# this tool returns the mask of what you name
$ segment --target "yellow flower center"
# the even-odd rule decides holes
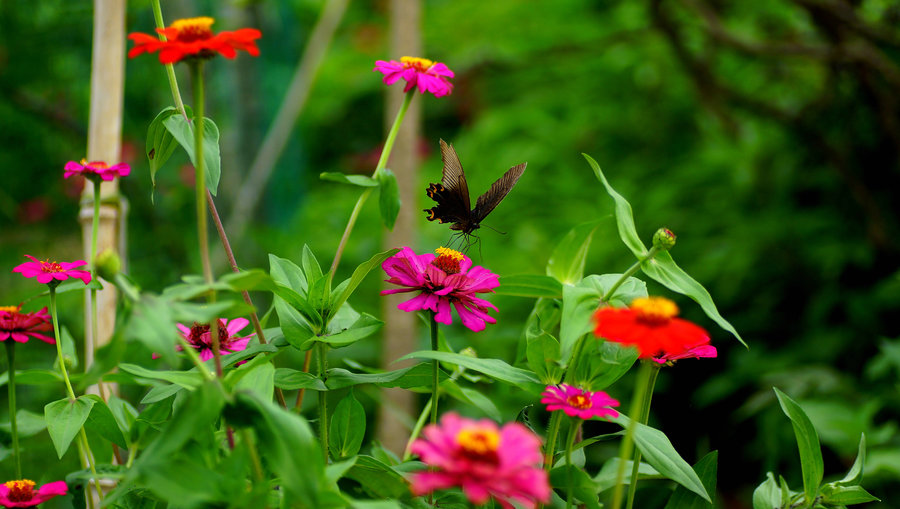
[[[33,481],[25,479],[25,480],[6,481],[5,486],[10,490],[7,496],[8,500],[15,502],[26,502],[32,500],[34,493],[34,488],[35,484]]]
[[[403,56],[400,60],[405,68],[413,68],[420,72],[425,72],[434,65],[434,62],[424,58]]]
[[[497,431],[489,428],[471,427],[462,430],[457,434],[456,439],[458,445],[467,453],[473,456],[478,456],[482,457],[495,455],[499,446],[500,437]]]
[[[55,262],[51,262],[48,260],[40,262],[42,271],[45,272],[51,273],[64,272],[65,270],[59,263]]]
[[[579,394],[577,395],[569,396],[567,399],[567,403],[571,406],[582,410],[592,408],[592,399],[585,394]]]
[[[110,168],[108,164],[102,161],[94,161],[88,162],[86,158],[81,159],[81,166],[89,166],[94,169],[105,169]]]
[[[198,17],[194,18],[180,19],[173,22],[169,27],[178,30],[177,40],[183,42],[190,42],[198,40],[210,39],[213,35],[211,27],[215,20],[210,17]]]
[[[435,250],[435,251],[438,256],[430,263],[439,268],[448,275],[455,274],[461,272],[461,268],[460,263],[464,256],[462,253],[448,248],[440,247]]]
[[[636,312],[640,321],[651,324],[662,324],[666,323],[679,314],[679,310],[676,304],[672,301],[663,297],[648,297],[646,298],[637,298],[632,301],[630,308]]]
[[[21,307],[17,306],[0,306],[0,312],[10,312],[14,313],[19,311]]]

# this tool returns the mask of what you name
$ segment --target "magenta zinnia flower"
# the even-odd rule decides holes
[[[604,418],[616,418],[619,412],[609,407],[618,406],[619,402],[611,397],[607,393],[600,391],[593,392],[587,391],[565,384],[561,384],[557,386],[548,386],[542,394],[541,403],[547,404],[547,411],[563,410],[568,416],[588,419],[595,417]]]
[[[449,412],[442,417],[439,425],[429,425],[423,431],[424,439],[418,439],[411,445],[411,452],[417,455],[434,470],[416,472],[412,478],[412,490],[417,496],[437,490],[459,486],[470,501],[476,504],[485,504],[492,496],[504,509],[512,509],[511,500],[532,509],[538,501],[546,504],[550,499],[550,489],[546,472],[541,468],[542,460],[540,439],[520,423],[507,423],[501,429],[491,420],[471,420]]]
[[[678,360],[690,358],[717,358],[717,349],[711,345],[705,344],[690,348],[685,352],[678,354],[665,354],[657,357],[653,357],[652,360],[660,364],[671,364]]]
[[[249,320],[242,318],[237,318],[232,320],[218,319],[218,332],[221,355],[225,355],[246,349],[249,341],[255,333],[242,337],[237,337],[241,330],[249,324]],[[190,328],[180,323],[177,326],[183,338],[198,351],[200,360],[205,361],[214,358],[209,324],[201,324],[194,322]]]
[[[402,57],[399,62],[394,60],[388,61],[378,60],[373,70],[384,74],[383,82],[390,86],[402,77],[407,83],[403,92],[407,92],[417,86],[420,93],[431,92],[436,98],[452,93],[453,85],[449,82],[449,78],[454,78],[454,73],[445,64],[418,57]]]
[[[39,283],[45,284],[49,283],[54,285],[71,277],[80,278],[85,284],[89,284],[91,280],[91,276],[90,272],[83,270],[73,270],[77,267],[85,266],[87,262],[80,260],[72,262],[62,262],[40,261],[34,257],[29,255],[24,255],[33,261],[18,265],[12,272],[18,272],[27,278],[35,277]]]
[[[130,166],[126,163],[120,163],[110,166],[106,162],[100,161],[95,161],[89,162],[83,158],[80,163],[75,161],[69,161],[65,166],[64,178],[68,178],[74,175],[82,175],[89,178],[94,178],[98,177],[102,180],[106,181],[110,181],[117,177],[123,177],[130,174]]]
[[[381,295],[419,291],[417,296],[398,305],[398,309],[408,312],[427,309],[436,312],[435,319],[438,323],[452,324],[451,303],[455,308],[464,326],[475,332],[485,329],[486,323],[496,323],[496,319],[488,315],[488,308],[498,311],[496,307],[488,301],[475,296],[476,293],[488,293],[500,285],[498,276],[481,266],[472,267],[472,261],[460,252],[441,247],[436,250],[437,255],[430,253],[416,255],[410,247],[404,247],[401,251],[383,262],[382,267],[390,278],[385,281],[405,288],[382,290]]]
[[[10,338],[15,342],[24,343],[31,337],[39,339],[50,344],[55,344],[55,339],[37,332],[53,330],[46,307],[36,312],[22,313],[20,306],[0,307],[0,341],[4,341]]]
[[[35,491],[35,483],[29,479],[8,481],[0,485],[0,505],[7,508],[20,507],[31,507],[42,503],[54,497],[67,494],[67,484],[63,481],[57,481],[45,484]]]

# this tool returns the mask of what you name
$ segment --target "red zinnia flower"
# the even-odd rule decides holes
[[[689,357],[715,357],[715,348],[709,345],[710,339],[708,333],[702,328],[690,322],[677,318],[678,308],[676,304],[668,299],[660,297],[634,298],[629,308],[619,308],[605,307],[598,310],[595,315],[596,326],[595,331],[596,335],[621,344],[637,346],[642,359],[652,358],[658,362],[663,363]]]
[[[384,74],[383,82],[390,86],[402,77],[407,83],[403,92],[407,92],[417,86],[420,93],[430,92],[437,97],[448,95],[452,92],[453,86],[448,79],[454,77],[454,73],[445,64],[418,57],[402,57],[399,62],[394,60],[388,61],[378,60],[373,70]]]
[[[618,412],[610,407],[619,405],[619,402],[611,397],[607,393],[600,391],[592,392],[583,390],[566,384],[561,384],[557,386],[548,386],[542,394],[541,403],[547,404],[547,411],[563,410],[568,416],[588,419],[595,417],[604,418],[614,418],[618,416]]]
[[[4,341],[10,338],[14,341],[21,343],[25,343],[31,337],[39,339],[50,344],[55,344],[55,340],[51,337],[36,332],[52,330],[52,326],[50,323],[50,316],[47,312],[46,307],[38,311],[29,313],[24,313],[20,312],[20,306],[7,306],[5,307],[0,307],[0,341]]]
[[[254,56],[260,55],[255,40],[261,37],[260,30],[247,28],[215,34],[210,29],[215,20],[209,16],[176,20],[169,27],[155,30],[165,37],[165,41],[151,35],[142,33],[132,33],[127,37],[136,43],[128,53],[129,59],[146,52],[151,53],[159,51],[159,61],[164,64],[175,63],[187,58],[211,58],[217,53],[229,59],[235,58],[238,50],[243,50]]]
[[[24,255],[33,261],[26,262],[14,268],[12,272],[18,272],[27,278],[35,277],[39,283],[45,284],[47,283],[56,284],[71,277],[80,278],[85,284],[89,284],[91,280],[91,276],[90,272],[82,270],[74,270],[75,268],[86,265],[87,262],[80,260],[73,262],[62,262],[40,261],[34,257],[29,255]]]
[[[75,161],[69,161],[65,166],[64,178],[68,178],[74,175],[82,175],[86,177],[98,177],[105,181],[110,181],[117,177],[123,177],[129,175],[131,166],[126,163],[119,163],[111,166],[102,161],[95,161],[89,162],[83,158],[80,163]]]
[[[219,319],[217,328],[221,355],[225,355],[245,350],[254,333],[244,337],[238,337],[239,333],[249,324],[249,320],[242,318],[237,318],[232,320]],[[177,326],[183,338],[199,352],[199,357],[202,362],[213,358],[212,341],[209,324],[200,324],[195,322],[189,327],[179,323]],[[180,345],[176,347],[180,350]]]
[[[36,483],[30,480],[25,479],[21,480],[8,481],[0,485],[0,505],[7,508],[20,507],[32,507],[42,503],[54,497],[67,494],[67,484],[63,481],[57,481],[46,484],[35,490]]]

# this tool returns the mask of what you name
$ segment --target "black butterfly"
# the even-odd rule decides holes
[[[527,163],[522,163],[511,168],[499,179],[492,184],[488,191],[478,197],[475,208],[471,209],[469,194],[466,178],[458,157],[452,146],[440,139],[443,166],[441,183],[431,183],[426,190],[428,196],[438,204],[430,209],[424,209],[428,214],[428,221],[436,220],[440,223],[452,223],[449,229],[458,231],[467,238],[472,232],[480,227],[480,223],[506,196],[517,182],[525,170]]]

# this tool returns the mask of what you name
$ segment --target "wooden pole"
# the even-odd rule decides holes
[[[417,173],[419,165],[418,148],[421,129],[421,106],[424,95],[413,99],[398,133],[388,166],[397,176],[400,197],[402,204],[393,231],[387,232],[384,238],[385,248],[413,246],[416,238],[416,217],[419,194]],[[415,420],[415,394],[409,391],[397,389],[383,389],[383,403],[380,407],[378,426],[378,438],[386,448],[402,456],[409,436],[410,423]],[[404,366],[390,363],[415,349],[418,332],[416,314],[399,311],[396,306],[409,298],[408,294],[387,295],[382,301],[385,320],[382,364],[385,369],[397,369]],[[390,5],[391,11],[391,37],[389,58],[384,60],[397,59],[403,56],[426,57],[422,53],[421,16],[422,6],[421,0],[392,0]],[[385,112],[386,131],[390,127],[403,99],[402,82],[387,89],[388,100]]]

